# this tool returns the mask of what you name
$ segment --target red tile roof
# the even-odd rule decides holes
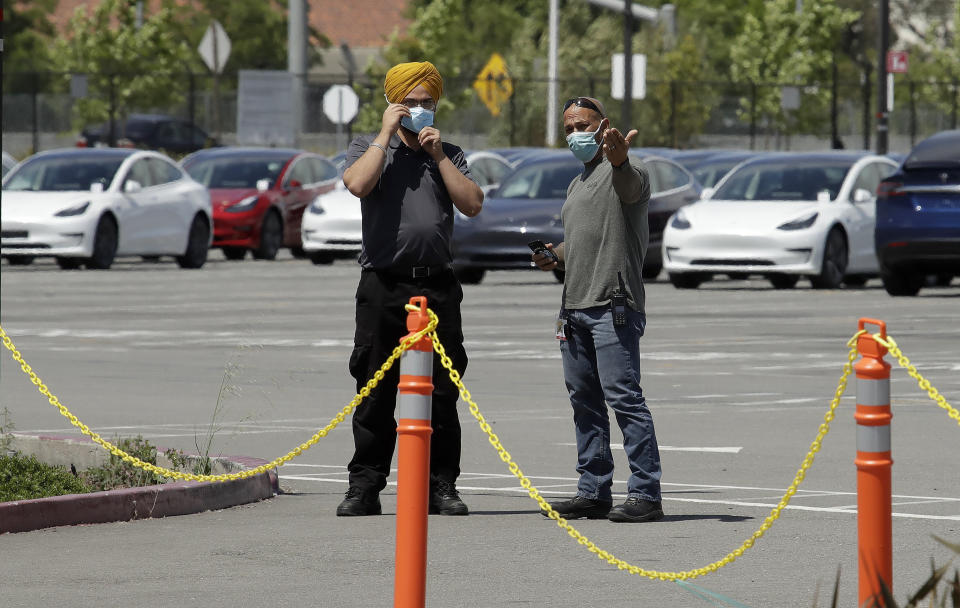
[[[309,0],[309,15],[311,26],[328,37],[333,45],[338,45],[342,42],[346,42],[352,47],[379,47],[384,45],[392,32],[397,29],[401,32],[405,31],[411,21],[403,16],[408,0]],[[59,0],[56,11],[49,17],[59,31],[65,31],[69,21],[78,6],[87,6],[89,12],[98,4],[100,0]],[[149,14],[160,5],[160,0],[145,0],[145,13]],[[19,4],[25,4],[24,0],[20,0]],[[180,0],[186,4],[190,0]]]
[[[352,47],[383,47],[391,33],[396,29],[403,33],[411,22],[403,15],[408,0],[312,0],[310,10],[310,22],[313,27],[328,37],[333,45],[338,45],[342,42],[346,42]]]

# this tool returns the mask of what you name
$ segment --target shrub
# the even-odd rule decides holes
[[[26,456],[17,453],[10,455],[0,453],[0,502],[31,499],[79,493],[87,493],[93,491],[85,485],[82,480],[62,466],[53,466],[42,463],[34,456]]]

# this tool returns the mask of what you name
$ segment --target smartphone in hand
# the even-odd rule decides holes
[[[541,240],[535,240],[528,243],[528,245],[534,253],[542,253],[553,260],[554,263],[559,263],[559,259],[555,252],[545,246],[547,245]]]

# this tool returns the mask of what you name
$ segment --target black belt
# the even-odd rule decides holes
[[[449,265],[442,264],[440,265],[429,265],[406,267],[372,268],[364,269],[394,277],[401,278],[416,279],[434,277],[450,272],[451,269]]]

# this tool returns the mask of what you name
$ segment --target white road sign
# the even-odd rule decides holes
[[[633,99],[644,99],[646,91],[646,55],[634,53],[631,59],[631,78],[632,82],[631,91]],[[616,53],[612,55],[611,90],[611,97],[615,99],[623,99],[625,86],[624,53]]]
[[[229,38],[221,25],[218,21],[214,20],[208,28],[198,47],[198,51],[202,59],[212,72],[217,74],[221,73],[229,57],[231,49],[231,43]]]
[[[327,118],[335,124],[345,124],[350,122],[356,115],[358,110],[359,100],[352,88],[346,85],[334,85],[323,95],[323,111]]]

